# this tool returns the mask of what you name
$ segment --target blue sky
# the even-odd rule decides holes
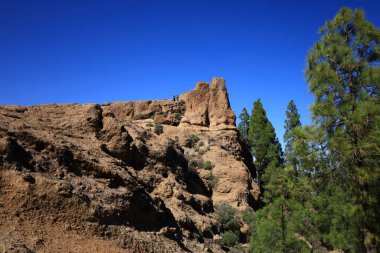
[[[110,1],[87,0],[44,1],[38,0],[0,0],[0,104],[12,104],[29,105],[49,103],[93,102],[99,103],[124,100],[165,99],[192,89],[198,80],[210,81],[213,76],[225,77],[232,107],[238,116],[244,106],[250,111],[255,100],[261,98],[269,118],[275,126],[278,136],[282,139],[286,105],[292,99],[296,101],[304,125],[310,122],[309,107],[313,100],[304,78],[305,61],[308,51],[319,38],[317,30],[327,20],[332,18],[341,6],[364,9],[369,20],[379,27],[380,23],[380,1],[330,1],[296,0],[282,1],[248,0],[244,1],[202,0],[150,0]]]

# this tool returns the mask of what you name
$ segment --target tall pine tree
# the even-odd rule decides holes
[[[379,213],[380,189],[380,102],[379,98],[380,80],[380,31],[371,23],[367,21],[362,10],[352,10],[348,8],[342,8],[332,20],[327,22],[320,30],[321,38],[311,50],[308,56],[306,74],[310,89],[315,94],[315,102],[312,108],[314,121],[324,132],[325,141],[329,155],[335,158],[330,174],[334,184],[339,184],[343,192],[349,195],[355,210],[353,220],[357,226],[357,233],[361,235],[361,245],[356,245],[352,250],[356,252],[374,252],[380,249],[380,217]]]
[[[246,108],[244,107],[242,110],[242,111],[239,116],[240,122],[237,127],[240,134],[245,144],[249,146],[248,137],[248,131],[249,127],[250,117],[248,113]]]
[[[275,131],[273,126],[266,116],[266,113],[260,100],[260,99],[254,102],[249,124],[248,135],[248,140],[251,146],[251,152],[254,158],[254,164],[256,169],[257,177],[256,178],[262,192],[264,192],[265,184],[268,182],[271,172],[277,168],[281,167],[283,162],[282,157],[282,150],[279,142],[276,136]]]
[[[297,174],[298,174],[300,163],[300,162],[294,154],[293,149],[294,142],[296,137],[294,132],[296,127],[301,127],[300,116],[298,112],[297,108],[293,100],[291,100],[288,105],[286,113],[285,128],[284,140],[285,144],[285,152],[284,154],[286,159],[286,163],[292,167],[296,175]]]

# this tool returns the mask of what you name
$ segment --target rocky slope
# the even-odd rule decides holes
[[[103,104],[54,104],[24,107],[18,106],[0,106],[0,252],[222,252],[215,210],[218,203],[226,202],[241,210],[250,209],[259,193],[257,185],[253,181],[250,157],[239,141],[235,125],[235,115],[230,106],[224,79],[215,77],[209,85],[204,82],[197,83],[195,89],[181,95],[178,100],[119,102]]]

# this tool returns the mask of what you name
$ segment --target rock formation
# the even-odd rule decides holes
[[[227,91],[224,78],[213,78],[210,86],[205,82],[198,82],[195,89],[181,95],[180,100],[185,102],[186,108],[184,117],[188,120],[190,124],[194,125],[215,127],[220,126],[219,129],[235,127],[235,113],[231,110]]]
[[[0,106],[0,249],[15,245],[20,248],[20,252],[203,252],[223,252],[219,243],[212,239],[219,234],[214,208],[221,202],[227,202],[240,210],[249,209],[257,198],[258,188],[252,179],[251,159],[239,141],[235,125],[235,115],[230,107],[225,82],[220,78],[214,78],[210,86],[203,82],[197,84],[195,89],[181,95],[178,101],[168,100],[107,103],[103,105],[91,104],[56,104],[24,107],[18,106]],[[155,129],[162,126],[162,134]]]

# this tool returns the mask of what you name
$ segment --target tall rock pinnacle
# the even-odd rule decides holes
[[[190,124],[204,126],[222,128],[231,128],[235,127],[235,121],[236,119],[235,114],[231,109],[224,78],[218,78],[214,77],[211,81],[210,87],[207,82],[197,82],[195,89],[185,93],[180,96],[180,100],[184,101],[186,106],[186,110],[184,115]]]

